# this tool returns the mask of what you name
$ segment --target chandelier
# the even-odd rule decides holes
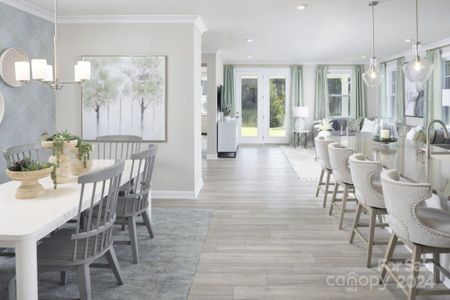
[[[78,61],[74,68],[74,81],[64,81],[60,80],[57,59],[58,59],[57,52],[58,35],[57,26],[57,0],[54,0],[54,37],[53,41],[54,57],[53,66],[48,64],[46,59],[31,59],[31,75],[30,72],[30,61],[21,61],[15,62],[15,77],[17,81],[24,82],[37,82],[46,84],[55,90],[61,90],[65,84],[80,84],[91,79],[91,65],[89,61]]]

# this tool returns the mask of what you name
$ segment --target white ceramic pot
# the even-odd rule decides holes
[[[75,159],[70,162],[70,170],[72,175],[75,176],[81,176],[87,174],[92,168],[92,161],[90,160],[87,161],[85,165],[84,162],[78,159]]]
[[[328,137],[332,135],[330,131],[319,131],[318,136],[319,137],[324,137],[324,138]]]
[[[70,163],[72,159],[71,155],[76,146],[78,142],[77,140],[72,140],[72,141],[64,143],[64,153],[60,157],[59,161],[59,165],[56,171],[57,183],[62,184],[68,182],[72,178],[70,170]],[[42,141],[41,143],[42,147],[48,149],[52,149],[53,145],[53,141]],[[49,162],[56,163],[56,157],[52,155],[49,159]]]

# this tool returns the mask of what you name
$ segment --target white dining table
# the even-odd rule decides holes
[[[15,198],[15,193],[20,182],[11,181],[0,185],[0,247],[15,248],[16,264],[16,287],[18,300],[38,300],[38,294],[37,242],[73,218],[78,214],[81,187],[77,182],[77,177],[73,177],[68,183],[58,184],[57,190],[53,190],[53,181],[48,177],[39,181],[46,191],[44,195],[38,198],[22,200]],[[92,171],[110,166],[115,162],[112,160],[93,160]],[[132,162],[127,160],[122,178],[124,184],[128,178]],[[87,191],[83,205],[85,209],[89,204],[90,193]]]

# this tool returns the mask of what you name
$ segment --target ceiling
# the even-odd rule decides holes
[[[367,0],[76,0],[59,0],[59,15],[197,15],[202,16],[208,28],[203,39],[203,51],[208,54],[220,50],[226,62],[233,63],[315,63],[350,62],[361,61],[363,56],[371,57],[371,12]],[[414,37],[414,0],[381,0],[376,9],[377,57],[384,57],[409,49],[405,39]],[[421,41],[426,44],[450,38],[450,0],[420,0]],[[23,0],[46,10],[52,11],[53,0]],[[307,9],[299,11],[296,7],[300,4],[308,4]],[[252,43],[245,42],[247,38],[253,39]]]

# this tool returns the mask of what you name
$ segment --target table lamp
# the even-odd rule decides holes
[[[305,120],[303,120],[309,116],[309,111],[308,107],[303,106],[293,107],[293,117],[295,117],[296,118],[295,123],[295,130],[296,132],[300,132],[305,130]]]

